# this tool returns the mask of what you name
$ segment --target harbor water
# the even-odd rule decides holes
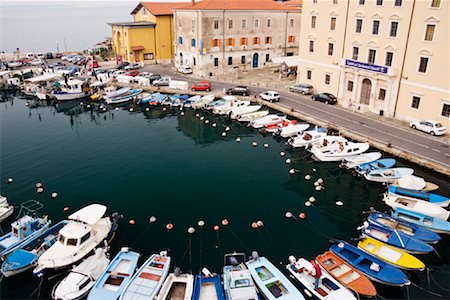
[[[177,108],[152,107],[148,111],[136,108],[131,113],[127,106],[116,109],[99,110],[96,104],[73,102],[51,105],[27,104],[27,100],[5,93],[0,108],[0,194],[7,196],[10,202],[17,206],[29,199],[36,199],[45,205],[43,212],[55,223],[81,207],[94,202],[107,204],[109,213],[118,212],[124,215],[110,249],[112,257],[124,245],[142,253],[141,260],[162,249],[169,249],[175,265],[197,274],[204,265],[214,272],[221,272],[224,253],[235,251],[244,252],[248,255],[254,249],[283,269],[289,255],[310,259],[328,249],[331,239],[343,239],[352,243],[360,235],[356,229],[364,219],[364,212],[373,207],[386,212],[389,208],[381,201],[385,186],[370,183],[338,167],[338,163],[320,163],[313,161],[306,150],[289,150],[282,140],[261,133],[243,124],[205,112],[195,112],[187,108],[184,114]],[[410,273],[412,282],[416,285],[408,288],[411,299],[439,299],[449,295],[436,284],[448,289],[450,280],[450,238],[445,237],[435,247],[437,253],[419,256],[431,270],[432,278],[428,287],[426,273]],[[0,299],[48,299],[52,288],[64,275],[41,280],[28,272],[14,277],[2,279],[0,285]],[[448,179],[400,160],[397,164],[416,168],[415,174],[441,186],[437,193],[449,196]],[[376,285],[381,296],[390,299],[402,299],[407,297],[407,290]],[[319,177],[324,180],[324,189],[316,192],[314,183]],[[43,182],[44,192],[36,195],[35,182]],[[263,227],[252,229],[251,224],[259,220],[265,223]],[[304,204],[313,195],[317,201],[309,208]],[[287,219],[284,214],[291,211],[296,218]],[[192,226],[197,230],[191,236],[186,230]],[[13,177],[14,183],[5,184],[6,177]],[[158,221],[150,224],[148,219],[154,215]],[[197,226],[198,220],[204,220],[205,227]],[[297,217],[302,211],[306,214],[305,220]],[[168,222],[173,224],[172,230],[165,229]],[[228,219],[228,226],[221,225],[223,219]],[[297,171],[293,176],[288,171],[293,168]],[[59,197],[51,198],[52,192],[57,192]],[[8,230],[8,224],[2,224],[3,231]],[[214,225],[221,227],[218,231],[213,230]],[[287,152],[285,157],[280,156],[281,151]],[[226,136],[221,136],[227,126]],[[291,158],[291,165],[284,161]],[[335,205],[340,200],[343,206]]]

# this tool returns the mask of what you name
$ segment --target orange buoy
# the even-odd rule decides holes
[[[306,218],[306,214],[302,212],[302,213],[299,214],[299,216],[301,219],[305,219]]]
[[[172,223],[168,223],[166,226],[166,228],[169,232],[172,228],[173,230],[174,225]]]
[[[213,227],[214,231],[218,231],[219,230],[219,226],[217,225],[216,225]]]
[[[130,225],[135,225],[135,220],[134,219],[130,219],[129,222]]]
[[[226,226],[230,223],[229,222],[227,219],[223,219],[222,221],[222,225],[225,226]]]
[[[251,225],[251,226],[253,229],[257,229],[258,227],[257,223],[255,222],[254,221]]]
[[[63,210],[65,211],[63,212],[66,212],[70,209],[69,208],[67,205],[66,208],[65,206]]]

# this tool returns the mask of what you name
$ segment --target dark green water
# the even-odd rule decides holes
[[[279,156],[279,151],[288,151],[284,143],[238,123],[201,112],[211,123],[205,124],[189,109],[183,117],[176,109],[129,112],[126,108],[99,113],[94,109],[74,104],[29,108],[23,99],[14,98],[0,104],[0,124],[1,130],[0,151],[0,193],[17,205],[32,198],[42,201],[45,211],[55,223],[75,210],[95,201],[106,204],[110,213],[117,211],[124,215],[111,248],[112,257],[121,246],[131,246],[145,257],[156,251],[169,248],[176,265],[196,273],[203,266],[220,273],[224,253],[236,250],[248,253],[252,250],[257,250],[277,264],[287,262],[287,257],[292,254],[309,258],[325,251],[330,245],[328,237],[350,240],[358,236],[356,229],[363,219],[361,212],[373,206],[383,210],[388,208],[381,201],[382,186],[370,184],[338,168],[336,164],[322,164],[314,162],[305,150],[290,152],[283,158]],[[442,258],[434,254],[421,257],[430,268],[438,270],[431,273],[441,286],[450,288],[450,240],[447,236],[436,248]],[[40,282],[29,273],[2,280],[0,299],[29,298]],[[448,179],[414,166],[417,174],[441,186],[439,193],[449,195]],[[406,298],[406,290],[376,286],[384,298]],[[39,297],[48,298],[52,287],[60,278],[43,281]],[[411,286],[410,291],[411,298],[439,298]],[[307,219],[299,222],[284,217],[287,210],[295,213],[306,212]],[[428,289],[425,274],[411,274],[412,282]],[[319,192],[315,191],[313,184],[318,177],[323,177],[325,189]],[[217,234],[212,228],[224,218],[230,220],[227,227],[221,226]],[[311,195],[317,199],[315,206],[307,208],[303,204]],[[35,184],[42,181],[46,190],[41,194],[35,194]],[[256,230],[251,228],[251,223],[261,219],[266,226]],[[432,282],[431,290],[442,295],[447,295]],[[186,229],[193,225],[197,231],[190,237]],[[226,137],[220,136],[226,125],[231,128]],[[149,226],[149,216],[156,216],[158,221]],[[206,224],[202,230],[196,225],[201,218]],[[175,228],[169,232],[164,228],[170,221]],[[6,177],[14,177],[13,184],[4,184]],[[288,171],[293,167],[300,172],[291,176]],[[287,156],[293,160],[292,166],[284,163]],[[60,196],[53,200],[50,195],[55,190]],[[345,203],[341,208],[335,205],[337,199]],[[310,182],[303,179],[306,174],[312,175]],[[135,219],[136,225],[127,224],[130,219]],[[214,121],[218,124],[217,129],[210,126]],[[241,137],[241,143],[234,142],[237,136]],[[252,147],[253,140],[259,143],[257,147]],[[264,148],[263,143],[268,143],[270,148]],[[62,211],[68,205],[69,212]],[[37,298],[37,292],[30,298]],[[192,247],[188,247],[190,238]]]

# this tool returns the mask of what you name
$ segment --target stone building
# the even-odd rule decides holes
[[[264,67],[273,57],[292,56],[298,55],[301,9],[297,6],[290,6],[284,3],[267,0],[206,0],[174,9],[175,51],[175,66],[187,65],[192,67],[194,73],[206,77],[232,73],[237,71]]]

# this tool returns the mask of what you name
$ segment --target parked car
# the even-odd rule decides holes
[[[250,95],[250,91],[248,87],[244,86],[238,86],[231,88],[227,89],[227,94],[230,95],[239,95],[246,96]]]
[[[177,68],[177,72],[185,74],[192,74],[193,72],[191,67],[189,66],[181,66]]]
[[[261,99],[271,102],[279,102],[280,100],[280,96],[278,92],[274,91],[268,91],[264,92],[259,95]]]
[[[31,58],[31,59],[35,58],[35,57],[34,53],[27,53],[26,56],[27,58]]]
[[[124,74],[128,76],[134,77],[140,74],[140,72],[136,70],[132,70],[127,72]]]
[[[319,93],[321,94],[316,94],[312,96],[312,99],[315,101],[323,102],[327,104],[336,104],[337,102],[337,98],[333,95],[329,93]]]
[[[129,62],[125,61],[121,63],[116,66],[116,69],[120,69],[119,70],[123,69],[130,64]]]
[[[122,75],[123,75],[127,72],[123,70],[117,70],[113,72],[112,72],[111,76],[115,78],[117,78],[117,76]]]
[[[88,58],[84,57],[82,58],[75,63],[80,66],[81,66],[88,63]]]
[[[212,87],[210,82],[208,81],[200,81],[198,83],[194,83],[191,87],[191,90],[194,91],[210,91]]]
[[[304,95],[308,95],[312,94],[314,90],[312,85],[304,83],[298,83],[300,84],[295,84],[289,87],[289,89],[291,92],[295,92],[300,93]]]
[[[42,60],[39,58],[37,58],[30,62],[30,65],[34,66],[38,66],[44,64]]]
[[[434,136],[435,135],[443,135],[447,132],[447,128],[445,127],[440,123],[435,121],[430,120],[427,120],[423,121],[414,121],[409,124],[410,127],[430,134]]]
[[[149,80],[151,84],[155,81],[160,79],[161,77],[161,75],[157,74],[153,74],[147,78],[149,79]]]
[[[60,61],[56,61],[58,62],[55,62],[51,64],[48,65],[49,68],[53,68],[59,66],[65,66],[65,64]]]
[[[129,64],[124,67],[125,70],[136,70],[141,68],[142,67],[140,63],[136,62]]]
[[[49,53],[46,53],[45,58],[48,59],[53,59],[53,54],[51,52],[47,52]]]
[[[98,62],[95,60],[89,60],[87,66],[88,69],[98,68],[99,66]]]
[[[62,58],[63,54],[58,52],[58,53],[55,54],[55,58]]]
[[[168,86],[171,80],[171,78],[169,77],[160,77],[162,78],[153,81],[152,84],[155,86]]]

